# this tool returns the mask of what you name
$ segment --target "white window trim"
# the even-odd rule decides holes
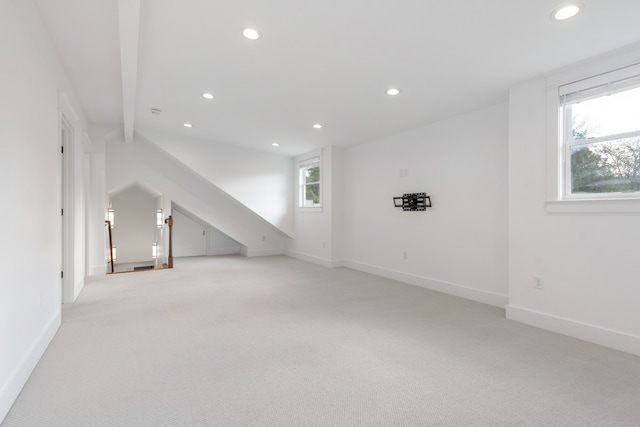
[[[547,171],[546,198],[545,209],[551,213],[640,213],[640,198],[620,198],[618,194],[611,196],[598,196],[588,199],[583,198],[579,199],[565,197],[563,188],[566,177],[564,177],[565,152],[562,141],[563,119],[560,107],[559,87],[564,86],[579,87],[584,80],[589,80],[589,86],[593,85],[595,76],[609,74],[606,79],[610,78],[612,72],[628,73],[628,70],[618,71],[624,68],[633,67],[640,67],[640,48],[637,44],[629,48],[623,49],[614,53],[547,75]]]
[[[564,161],[561,167],[564,171],[564,186],[562,200],[570,200],[629,199],[640,198],[640,191],[626,194],[621,192],[593,193],[587,197],[583,194],[571,194],[571,171],[567,164],[571,152],[571,148],[575,146],[582,146],[586,144],[595,144],[599,142],[614,141],[619,139],[640,137],[640,131],[634,131],[615,134],[611,134],[585,139],[572,139],[572,126],[567,126],[567,122],[571,120],[571,111],[574,103],[560,102],[560,108],[564,110],[563,122],[559,125],[565,130],[562,136],[564,143]],[[605,93],[602,86],[607,83],[622,79],[628,81],[623,85],[619,85],[618,90],[629,89],[629,83],[637,85],[640,78],[640,64],[628,67],[568,85],[559,86],[559,97],[575,95],[577,91],[594,88],[591,95],[583,94],[582,100],[592,97],[602,97]],[[628,79],[629,74],[634,76]]]
[[[324,179],[323,161],[322,150],[318,149],[300,156],[296,158],[296,204],[299,212],[312,213],[318,213],[323,212]],[[300,168],[305,165],[315,161],[315,159],[319,159],[320,175],[320,185],[319,206],[302,206],[300,198],[301,197],[300,190],[301,183],[300,180]]]

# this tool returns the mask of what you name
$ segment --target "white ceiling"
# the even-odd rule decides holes
[[[361,143],[508,99],[508,87],[534,76],[640,41],[638,0],[585,0],[583,13],[566,22],[553,22],[548,16],[563,0],[305,0],[119,0],[124,5],[118,13],[118,0],[35,0],[57,51],[92,123],[117,125],[143,132],[145,128],[294,156],[319,146]],[[255,42],[243,38],[241,32],[247,25],[256,28],[263,36]],[[391,98],[384,93],[388,87],[401,87],[401,95]],[[216,97],[210,102],[200,96],[208,90]],[[162,109],[162,115],[151,115],[150,108]],[[311,127],[317,121],[325,126],[319,131]],[[184,121],[194,124],[192,129],[183,128]]]

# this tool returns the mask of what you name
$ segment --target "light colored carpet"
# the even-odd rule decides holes
[[[285,257],[246,258],[239,256],[176,259],[175,269],[114,275],[90,280],[76,303],[63,306],[63,324],[2,426],[512,426],[640,426],[640,358],[505,320],[503,310],[346,269],[328,269]]]

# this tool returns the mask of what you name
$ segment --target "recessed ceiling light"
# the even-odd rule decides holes
[[[580,3],[570,3],[572,4],[567,4],[559,7],[552,12],[551,17],[552,20],[561,21],[569,19],[573,17],[581,11],[584,7],[584,5]]]
[[[321,129],[322,127],[322,125],[318,123],[317,123],[313,125],[313,128],[317,129]]]
[[[391,96],[395,96],[399,94],[400,92],[401,91],[397,88],[391,88],[386,91],[387,95]]]
[[[214,98],[214,96],[210,93],[203,93],[202,96],[203,98],[208,99],[210,100]]]
[[[276,147],[280,146],[278,145],[280,144],[275,142],[271,144],[272,146]]]
[[[187,128],[192,128],[192,124],[188,123],[184,123],[183,126]]]
[[[247,28],[243,30],[243,33],[244,37],[250,40],[255,40],[259,38],[261,36],[260,35],[257,30],[251,28]]]

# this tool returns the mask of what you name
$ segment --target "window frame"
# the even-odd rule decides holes
[[[558,87],[560,113],[562,117],[560,125],[562,138],[560,142],[563,150],[563,158],[561,164],[563,171],[562,200],[605,199],[640,199],[640,191],[628,192],[572,193],[571,149],[576,146],[591,145],[633,137],[640,137],[640,130],[589,138],[577,139],[573,137],[573,119],[572,108],[576,103],[575,99],[566,100],[567,97],[577,98],[581,101],[600,98],[612,93],[618,93],[637,88],[640,81],[640,66],[630,66],[625,68]],[[616,89],[608,89],[609,84],[616,86],[616,82],[620,86]],[[579,92],[586,92],[581,96]]]
[[[581,85],[586,88],[640,74],[640,49],[636,48],[623,49],[613,54],[603,56],[587,62],[546,75],[547,103],[547,195],[545,205],[547,212],[554,213],[640,213],[640,197],[634,195],[629,197],[626,193],[610,193],[606,197],[589,195],[585,197],[567,197],[565,185],[568,181],[566,164],[569,160],[564,142],[564,119],[560,98],[560,87],[567,89],[576,89]]]
[[[323,206],[323,177],[324,173],[323,168],[322,156],[320,151],[316,151],[305,156],[299,158],[297,162],[297,207],[300,212],[322,212]],[[318,204],[310,205],[306,205],[305,202],[306,187],[312,184],[318,184],[319,191],[318,198]],[[302,171],[317,163],[319,170],[319,181],[310,183],[306,182]]]

